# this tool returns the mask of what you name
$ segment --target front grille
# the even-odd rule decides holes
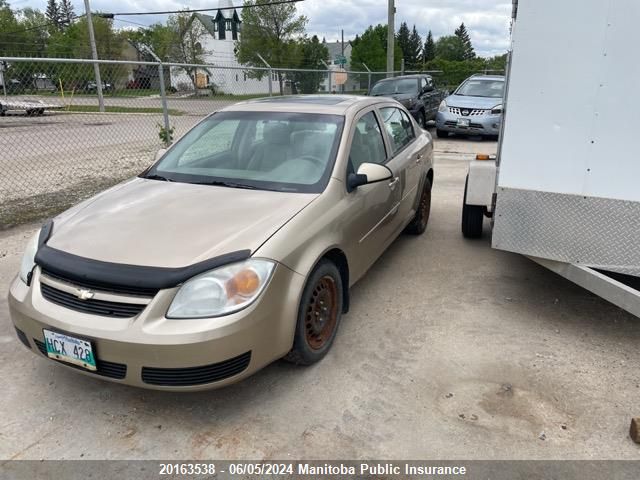
[[[456,107],[449,107],[449,112],[456,115],[461,116],[476,116],[485,115],[488,110],[480,109],[468,109]],[[469,112],[467,115],[463,115],[462,110]]]
[[[96,374],[102,376],[117,379],[124,379],[127,371],[127,366],[124,364],[117,363],[96,359],[96,364],[97,370],[93,371],[87,370],[79,366],[69,363],[59,361],[48,357],[45,343],[42,342],[34,338],[33,340],[39,351],[46,357],[56,362],[87,372]]]
[[[482,124],[474,123],[470,123],[468,128],[474,129],[483,130],[484,128]],[[446,121],[445,124],[447,126],[454,127],[458,127],[457,122],[455,121]],[[464,128],[466,127],[461,127]]]
[[[53,273],[43,268],[41,273],[50,278],[74,285],[75,286],[92,290],[100,291],[117,294],[130,295],[148,297],[152,297],[156,295],[159,289],[155,289],[136,287],[132,287],[117,285],[108,285],[90,281],[88,280],[79,280],[67,278]]]
[[[225,361],[209,365],[196,367],[182,368],[166,368],[142,367],[142,379],[145,383],[162,386],[189,386],[210,383],[228,378],[238,374],[245,370],[249,365],[251,358],[251,351]]]
[[[21,342],[24,345],[28,348],[31,349],[31,347],[27,338],[26,334],[21,330],[16,327],[14,327],[18,338]]]
[[[84,313],[109,317],[122,318],[129,318],[137,315],[147,306],[142,304],[123,303],[92,299],[82,300],[77,297],[73,294],[60,290],[41,282],[41,292],[43,297],[51,302],[70,309]]]

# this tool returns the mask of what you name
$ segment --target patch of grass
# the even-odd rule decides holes
[[[162,108],[148,107],[138,107],[116,106],[105,106],[105,113],[153,113],[162,114],[163,112]],[[95,105],[70,105],[65,107],[62,111],[88,113],[99,112],[99,107]],[[168,111],[169,115],[179,116],[183,114],[182,110],[170,109]]]

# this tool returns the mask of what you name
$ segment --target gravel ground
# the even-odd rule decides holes
[[[353,289],[351,311],[345,316],[332,351],[321,363],[309,368],[298,368],[278,361],[242,383],[220,390],[190,394],[164,393],[130,388],[75,374],[27,351],[16,339],[3,295],[0,302],[0,459],[127,459],[188,458],[303,459],[422,458],[459,459],[640,459],[640,449],[627,436],[631,417],[640,415],[639,320],[520,256],[490,249],[489,235],[478,241],[466,241],[460,235],[460,208],[467,162],[475,151],[495,151],[495,143],[453,139],[436,142],[436,170],[432,215],[427,233],[420,237],[401,236]],[[31,224],[0,232],[0,291],[5,292],[18,267],[23,246],[37,225]]]

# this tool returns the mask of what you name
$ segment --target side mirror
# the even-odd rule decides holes
[[[387,166],[373,163],[362,163],[358,169],[357,173],[348,175],[347,182],[347,190],[350,192],[361,186],[380,182],[392,179],[393,177],[393,173]]]
[[[154,158],[154,162],[159,160],[166,152],[168,150],[165,148],[163,148],[158,150]]]

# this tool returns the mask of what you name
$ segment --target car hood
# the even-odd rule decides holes
[[[283,225],[319,195],[313,194],[265,191],[159,181],[137,178],[97,196],[55,219],[52,235],[47,244],[51,247],[83,257],[108,262],[142,266],[183,267],[230,252],[247,249],[253,252],[259,247]]]
[[[454,95],[450,95],[446,100],[447,106],[454,107],[476,109],[490,109],[498,105],[502,104],[502,99],[498,98],[480,97]]]

